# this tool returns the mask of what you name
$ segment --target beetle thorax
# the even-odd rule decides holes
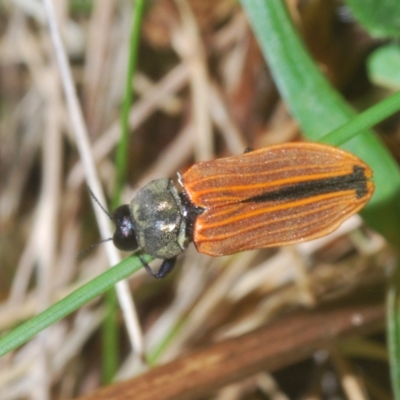
[[[135,227],[135,231],[139,247],[146,253],[158,258],[166,259],[171,258],[181,253],[186,247],[188,242],[188,238],[186,234],[186,219],[184,215],[184,208],[177,190],[171,179],[159,179],[151,182],[142,188],[130,204],[133,219]]]

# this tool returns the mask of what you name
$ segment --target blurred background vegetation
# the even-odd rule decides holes
[[[384,229],[377,234],[355,215],[336,232],[320,240],[283,248],[254,251],[214,259],[197,253],[192,245],[179,259],[178,266],[170,277],[158,282],[141,271],[128,280],[140,323],[137,335],[143,335],[144,364],[132,350],[120,311],[100,297],[56,324],[13,353],[0,359],[0,399],[71,399],[90,393],[109,380],[136,377],[131,386],[133,399],[151,393],[143,373],[146,362],[154,368],[171,361],[170,378],[164,371],[164,388],[150,398],[174,398],[169,391],[194,398],[241,399],[312,398],[331,399],[392,399],[387,351],[384,308],[387,276],[396,264],[395,253],[384,237]],[[121,134],[121,114],[127,91],[134,97],[131,106],[128,102],[129,140],[124,149],[127,165],[121,197],[127,203],[141,186],[155,178],[173,177],[196,161],[242,153],[248,147],[258,148],[280,143],[303,140],[308,131],[287,98],[283,101],[276,85],[279,66],[271,73],[252,29],[251,1],[219,0],[145,0],[137,54],[132,54],[131,32],[135,14],[134,0],[58,0],[53,2],[86,124],[97,169],[109,203],[116,199],[116,144]],[[42,2],[30,0],[1,0],[0,13],[0,331],[7,332],[107,269],[107,259],[102,245],[76,261],[76,254],[100,239],[85,181],[85,172],[78,153],[74,128],[66,103]],[[399,1],[367,1],[287,0],[289,15],[319,70],[355,110],[362,111],[400,89],[400,52],[398,44]],[[235,338],[226,354],[243,345],[244,357],[239,357],[233,373],[222,362],[217,381],[184,374],[173,361],[185,355],[189,365],[192,353],[201,359],[203,350],[213,354],[215,345],[230,338]],[[400,160],[400,117],[397,113],[376,126],[380,138],[394,158],[389,161]],[[115,336],[107,335],[101,325],[111,306]],[[246,353],[247,336],[259,339],[260,354]],[[297,314],[309,321],[304,340],[300,342]],[[136,57],[134,80],[127,83],[128,65]],[[274,332],[272,349],[264,341],[266,332]],[[325,134],[339,126],[329,126],[327,115]],[[326,122],[318,113],[313,124]],[[385,218],[373,209],[375,221]],[[319,105],[303,102],[311,111]],[[387,186],[396,172],[388,172]],[[104,346],[113,354],[105,355]]]

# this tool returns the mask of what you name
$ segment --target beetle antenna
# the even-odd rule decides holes
[[[113,221],[112,215],[106,210],[96,197],[89,186],[88,185],[88,189],[90,194],[92,198],[104,212],[109,218],[109,219]],[[99,243],[101,243],[100,241]]]
[[[99,241],[91,245],[79,253],[76,257],[76,259],[78,259],[82,257],[85,254],[92,249],[105,242],[113,240],[113,238],[108,238]]]

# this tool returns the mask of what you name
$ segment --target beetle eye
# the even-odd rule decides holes
[[[136,239],[133,220],[131,215],[129,205],[122,205],[115,210],[113,214],[113,220],[115,224],[116,228],[115,232],[113,236],[113,242],[116,247],[121,250],[126,251],[133,251],[138,248],[138,244]]]

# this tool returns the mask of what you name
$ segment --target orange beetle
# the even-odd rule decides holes
[[[119,249],[127,251],[140,250],[157,258],[162,258],[163,262],[158,272],[154,273],[147,264],[143,263],[148,272],[156,278],[164,277],[171,271],[179,254],[183,252],[189,242],[193,241],[198,251],[213,256],[227,255],[247,250],[293,244],[321,237],[337,229],[344,220],[361,209],[371,197],[374,191],[371,169],[359,159],[346,151],[325,145],[310,143],[286,143],[248,152],[239,155],[195,164],[182,174],[178,174],[182,190],[178,191],[171,179],[158,179],[143,187],[129,205],[123,205],[116,209],[112,217],[116,225],[113,241]]]

